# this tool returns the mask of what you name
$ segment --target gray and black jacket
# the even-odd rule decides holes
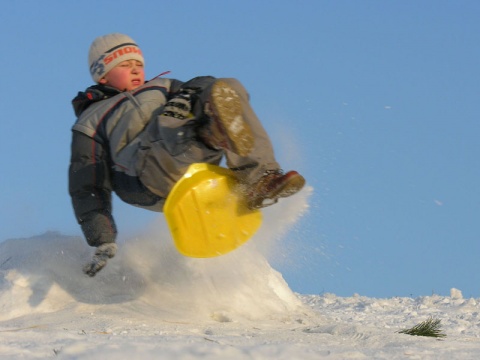
[[[201,76],[185,82],[171,79],[157,78],[132,91],[123,92],[101,85],[95,85],[78,94],[72,103],[78,119],[72,128],[73,132],[69,178],[69,189],[76,217],[89,244],[95,246],[115,241],[116,229],[112,214],[112,190],[126,203],[156,211],[162,211],[164,202],[172,188],[192,163],[204,162],[218,165],[225,155],[227,166],[236,172],[237,176],[251,182],[260,177],[266,170],[280,168],[274,156],[270,140],[259,120],[249,105],[248,94],[240,82],[234,79],[222,79],[230,84],[240,95],[244,120],[251,128],[255,138],[255,147],[248,156],[242,157],[227,151],[211,148],[197,136],[198,129],[211,121],[203,111],[210,95],[211,86],[218,79],[208,76]],[[180,120],[163,113],[166,102],[185,90],[193,90],[192,103],[192,118]]]

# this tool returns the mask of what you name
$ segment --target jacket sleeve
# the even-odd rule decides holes
[[[100,244],[115,242],[117,232],[112,213],[112,190],[107,155],[102,144],[98,142],[86,135],[77,131],[73,131],[71,150],[71,158],[69,170],[69,191],[77,220],[89,245],[98,247]]]

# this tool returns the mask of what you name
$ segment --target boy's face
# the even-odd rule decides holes
[[[127,60],[120,63],[107,73],[99,82],[101,84],[110,86],[115,88],[121,91],[129,91],[134,89],[144,84],[145,82],[144,66],[141,61],[135,60]]]

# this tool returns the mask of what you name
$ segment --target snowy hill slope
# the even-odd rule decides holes
[[[133,359],[319,359],[377,358],[382,359],[474,359],[480,357],[480,299],[464,299],[460,291],[453,289],[450,297],[432,296],[417,298],[376,299],[358,296],[343,299],[332,294],[316,295],[301,295],[293,293],[278,271],[272,268],[263,254],[279,234],[295,222],[296,218],[285,214],[298,213],[305,208],[308,194],[304,194],[288,204],[288,212],[281,205],[272,216],[285,227],[279,229],[269,218],[256,240],[227,255],[212,259],[192,259],[181,256],[174,249],[161,220],[144,234],[120,244],[118,255],[94,279],[83,275],[80,268],[93,252],[81,238],[51,233],[24,239],[13,239],[0,243],[0,357],[12,359]],[[398,334],[397,331],[424,320],[430,316],[440,318],[448,338],[440,340]]]

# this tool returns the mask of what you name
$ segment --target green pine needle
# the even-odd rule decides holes
[[[431,316],[430,318],[420,323],[409,329],[401,330],[397,332],[399,333],[406,334],[416,336],[423,336],[441,338],[446,337],[446,334],[442,333],[441,326],[441,319],[433,319]]]

